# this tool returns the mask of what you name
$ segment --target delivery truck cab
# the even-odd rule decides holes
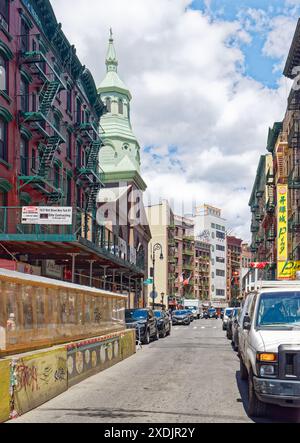
[[[238,332],[239,340],[240,375],[243,380],[248,380],[249,394],[249,415],[260,417],[266,415],[270,404],[291,408],[300,408],[300,281],[281,282],[275,281],[273,282],[263,282],[254,290],[247,295],[239,320]]]
[[[191,310],[195,319],[200,319],[201,315],[200,300],[196,299],[192,299],[190,300],[186,299],[185,301],[184,299],[184,308],[187,309]]]

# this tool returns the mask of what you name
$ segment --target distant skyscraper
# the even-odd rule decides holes
[[[227,224],[226,220],[222,218],[220,209],[219,209],[206,204],[197,208],[194,218],[195,228],[194,226],[195,238],[197,239],[209,241],[211,245],[211,273],[210,298],[213,303],[215,302],[226,303],[226,256],[227,252],[226,243],[226,238]]]

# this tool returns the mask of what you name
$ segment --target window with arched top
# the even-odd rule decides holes
[[[0,90],[6,92],[8,88],[7,85],[8,85],[8,81],[7,68],[8,64],[7,60],[3,57],[1,53],[0,54]]]
[[[123,115],[124,111],[124,108],[122,99],[119,99],[118,104],[118,113]]]
[[[111,113],[111,99],[109,98],[106,99],[106,104],[107,112],[110,113]]]

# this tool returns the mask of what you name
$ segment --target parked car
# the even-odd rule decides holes
[[[176,310],[178,311],[174,311],[172,317],[172,326],[181,324],[186,325],[190,325],[191,322],[190,318],[190,314],[185,310]]]
[[[214,308],[209,308],[207,312],[208,312],[208,316],[207,318],[211,319],[215,318],[213,319],[218,319],[218,317],[217,310]]]
[[[170,335],[171,333],[171,320],[169,316],[166,312],[162,311],[154,310],[154,314],[157,320],[157,324],[159,332],[160,337],[163,338]]]
[[[190,316],[190,321],[193,322],[195,318],[194,315],[193,311],[190,309],[186,309],[186,310]]]
[[[158,324],[156,318],[152,309],[149,308],[145,309],[125,309],[125,320],[127,328],[136,328],[136,339],[144,344],[149,344],[152,338],[154,340],[159,340],[159,333]]]
[[[234,325],[237,321],[240,312],[240,308],[235,308],[231,311],[227,324],[227,338],[230,340],[234,339],[233,338],[233,329]]]
[[[269,403],[285,407],[300,408],[300,285],[299,281],[292,282],[276,281],[272,282],[261,282],[256,292],[252,292],[248,295],[239,320],[239,341],[240,375],[243,380],[248,380],[249,392],[249,405],[248,409],[249,415],[259,417],[264,416],[267,412]]]
[[[242,308],[239,308],[239,312],[237,316],[233,322],[232,327],[232,345],[235,352],[238,352],[239,340],[239,335],[240,321],[242,310]]]
[[[223,321],[223,330],[226,331],[227,329],[227,325],[229,318],[230,315],[234,308],[226,308],[224,312]]]

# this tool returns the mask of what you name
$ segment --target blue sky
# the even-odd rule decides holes
[[[271,25],[271,20],[278,16],[295,17],[299,16],[300,12],[300,5],[296,5],[297,0],[241,0],[194,0],[191,8],[209,13],[214,20],[234,21],[240,19],[241,14],[246,14],[247,10],[251,9],[264,11],[268,17]],[[277,88],[278,82],[282,75],[282,71],[273,69],[278,59],[263,54],[263,49],[266,42],[267,34],[267,26],[265,32],[259,31],[249,31],[251,35],[252,39],[251,43],[241,45],[245,58],[245,74],[264,84],[266,86],[272,88]]]
[[[177,202],[181,212],[184,205],[185,213],[192,213],[194,204],[208,203],[221,209],[234,234],[246,240],[251,238],[250,227],[251,214],[248,204],[260,156],[265,153],[269,128],[277,121],[283,121],[291,82],[282,75],[300,12],[300,0],[193,0],[94,0],[89,0],[89,10],[84,0],[50,0],[70,41],[75,44],[79,58],[90,69],[98,86],[105,76],[105,60],[110,25],[114,30],[115,45],[119,60],[118,74],[132,93],[131,120],[133,130],[141,147],[141,171],[148,186],[147,201],[153,204],[164,198]],[[202,12],[196,15],[192,9],[197,9]]]

